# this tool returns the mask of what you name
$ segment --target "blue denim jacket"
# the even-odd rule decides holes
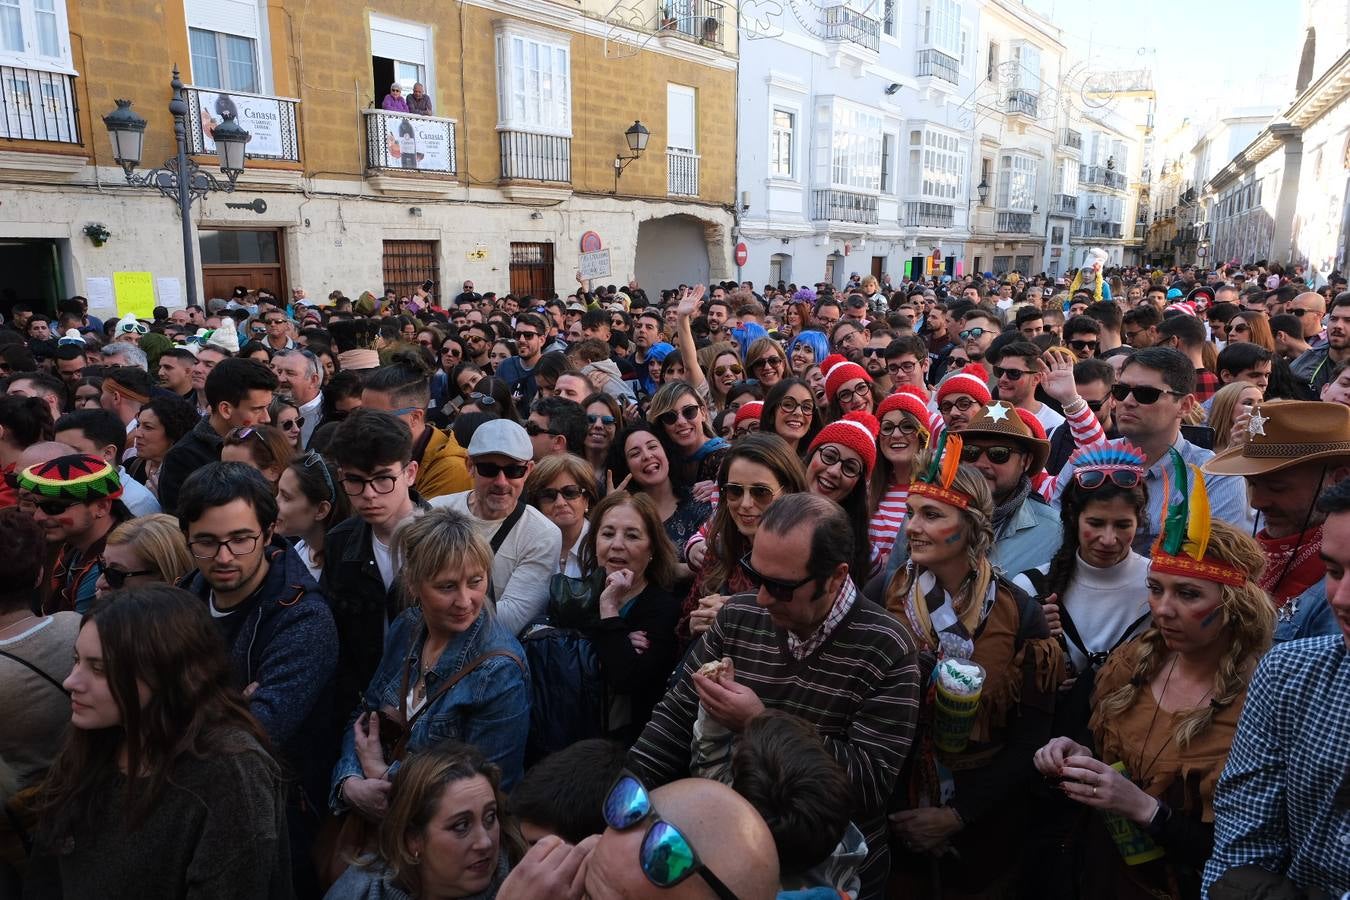
[[[522,646],[490,616],[486,607],[471,627],[451,640],[428,676],[428,696],[435,693],[437,686],[477,657],[494,650],[512,653],[520,663],[505,656],[492,656],[433,702],[418,718],[410,733],[405,757],[450,738],[473,745],[502,770],[502,789],[509,791],[521,777],[530,716],[530,690]],[[400,709],[405,667],[418,671],[425,630],[419,607],[405,610],[390,626],[379,665],[364,696],[367,709]],[[352,723],[362,710],[356,710],[344,731],[340,757],[334,768],[329,801],[335,813],[345,807],[337,800],[337,788],[347,776],[364,777],[356,752]]]
[[[1339,634],[1340,629],[1334,614],[1328,603],[1324,578],[1288,602],[1278,613],[1274,636],[1275,643],[1314,637]]]

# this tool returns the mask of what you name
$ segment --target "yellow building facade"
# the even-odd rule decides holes
[[[26,263],[26,275],[9,279],[0,302],[88,294],[96,307],[110,303],[106,280],[122,272],[149,272],[164,306],[180,302],[187,294],[177,205],[152,188],[128,185],[101,120],[124,97],[147,122],[138,175],[175,156],[174,121],[168,110],[171,70],[179,66],[189,113],[186,132],[192,159],[223,183],[211,135],[224,118],[234,118],[251,136],[246,167],[232,193],[210,192],[190,206],[198,298],[227,296],[230,287],[304,288],[312,298],[392,287],[401,292],[430,277],[448,298],[468,279],[479,289],[546,295],[572,291],[583,245],[609,250],[609,272],[591,255],[599,282],[637,280],[650,290],[728,274],[735,185],[736,10],[714,0],[632,0],[618,4],[561,0],[388,0],[368,5],[329,0],[17,0],[21,17],[0,36],[0,262]],[[420,114],[387,107],[395,83],[407,98],[417,83],[432,106]],[[637,121],[647,130],[646,147],[635,156],[624,134]]]

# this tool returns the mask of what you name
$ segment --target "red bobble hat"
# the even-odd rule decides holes
[[[993,401],[987,383],[987,373],[979,363],[971,363],[944,379],[937,391],[937,399],[939,403],[952,394],[967,394],[986,407]]]
[[[912,393],[908,392],[898,392],[885,397],[877,408],[877,415],[878,421],[891,411],[900,411],[908,413],[915,417],[921,426],[926,429],[930,418],[930,412],[925,403]]]
[[[1029,411],[1017,406],[1016,411],[1017,414],[1027,426],[1036,439],[1044,441],[1048,439],[1044,427],[1037,417]]]
[[[843,354],[833,353],[828,355],[820,361],[819,366],[822,372],[827,373],[836,365],[848,361]]]
[[[856,363],[843,360],[826,371],[825,389],[827,398],[832,401],[839,389],[847,382],[860,378],[869,384],[873,383],[873,379],[864,368]]]
[[[814,453],[816,449],[826,444],[837,444],[852,450],[863,460],[866,470],[866,476],[870,478],[877,460],[877,439],[880,432],[880,426],[877,418],[864,411],[854,411],[846,414],[841,418],[824,427],[810,444],[809,453]]]
[[[910,384],[906,384],[897,386],[892,393],[897,394],[906,393],[911,394],[926,404],[929,398],[928,392],[925,388],[918,385]]]
[[[760,420],[764,405],[762,401],[751,401],[741,405],[737,411],[733,421],[733,428],[737,425],[746,420],[751,419]]]

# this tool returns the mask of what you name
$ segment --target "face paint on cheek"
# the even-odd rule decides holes
[[[944,539],[944,543],[948,545],[954,544],[960,542],[963,537],[962,529],[958,526],[949,534]]]
[[[1201,627],[1206,628],[1210,627],[1220,616],[1222,609],[1222,604],[1219,604],[1209,610],[1196,613],[1195,617],[1200,623]]]
[[[74,522],[73,518],[63,516],[54,517],[56,522],[63,527],[68,528],[73,526]]]

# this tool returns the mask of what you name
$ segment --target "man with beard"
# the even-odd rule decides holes
[[[1350,360],[1350,291],[1339,293],[1332,304],[1325,334],[1325,345],[1308,350],[1297,358],[1291,366],[1293,374],[1308,384],[1316,395],[1331,378],[1331,373],[1337,366]]]
[[[954,432],[961,432],[992,400],[983,366],[972,363],[955,373],[948,375],[938,388],[936,397],[937,407],[946,428]]]
[[[966,351],[966,356],[971,363],[978,363],[983,366],[988,374],[990,368],[985,359],[985,354],[995,338],[999,334],[1000,326],[993,314],[979,308],[968,311],[963,317],[957,338]]]

